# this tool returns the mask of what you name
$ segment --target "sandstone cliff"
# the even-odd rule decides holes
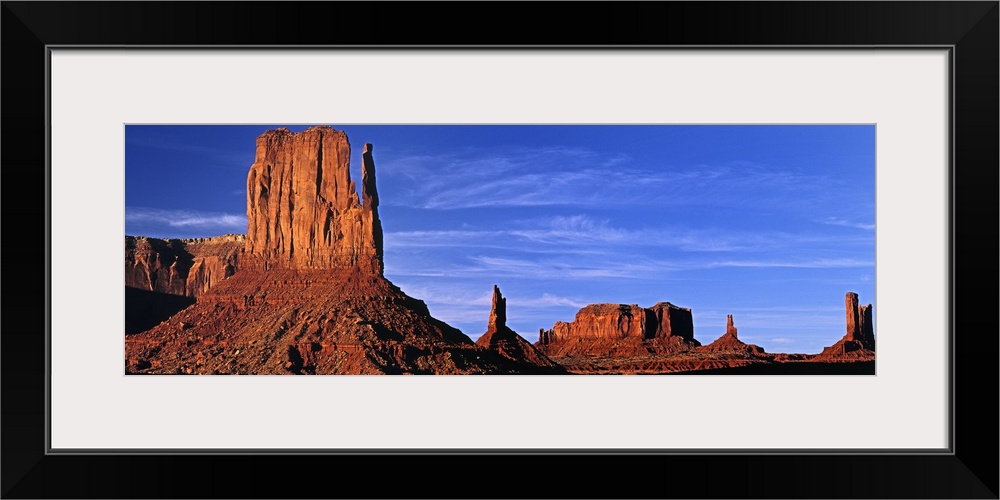
[[[243,235],[230,234],[211,238],[177,239],[166,240],[157,238],[125,236],[125,286],[141,290],[182,296],[195,297],[203,293],[220,281],[232,275],[238,266],[244,239]]]
[[[356,267],[363,271],[381,275],[382,271],[382,230],[377,211],[378,199],[370,144],[366,146],[363,157],[362,202],[358,200],[356,188],[349,171],[351,152],[346,133],[322,125],[295,134],[284,128],[265,132],[256,141],[256,160],[250,168],[247,180],[247,205],[248,229],[245,249],[248,256],[247,266],[259,269],[285,268],[308,269],[344,269]]]

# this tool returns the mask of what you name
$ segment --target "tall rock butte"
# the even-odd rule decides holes
[[[295,134],[284,128],[265,132],[256,140],[256,156],[247,178],[247,206],[248,228],[245,247],[247,267],[262,269],[284,268],[305,269],[342,269],[357,268],[364,272],[381,275],[383,270],[382,230],[378,215],[378,201],[371,144],[366,144],[363,156],[362,201],[358,200],[356,188],[349,171],[351,149],[346,134],[327,126],[316,126]]]
[[[865,347],[869,349],[874,349],[874,336],[872,322],[872,304],[860,306],[858,293],[848,292],[845,298],[846,326],[846,332],[845,339],[859,342]]]
[[[875,341],[872,317],[873,308],[871,304],[863,306],[859,304],[858,294],[854,292],[847,292],[845,298],[846,333],[838,342],[824,349],[824,350],[814,358],[821,361],[849,361],[875,359]]]

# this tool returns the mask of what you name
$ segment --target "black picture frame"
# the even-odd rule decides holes
[[[674,2],[554,3],[548,8],[572,10],[572,17],[553,19],[536,3],[134,2],[3,2],[2,10],[2,120],[6,242],[2,250],[9,274],[2,327],[2,494],[3,498],[378,497],[485,497],[890,498],[998,498],[997,314],[998,142],[999,2]],[[47,46],[81,47],[128,46],[272,47],[289,46],[523,46],[656,47],[773,46],[808,49],[816,47],[950,47],[952,76],[952,292],[949,306],[953,323],[952,453],[942,454],[687,454],[683,455],[481,454],[375,454],[354,455],[148,454],[54,455],[46,453],[47,279],[40,279],[49,253],[47,208]]]

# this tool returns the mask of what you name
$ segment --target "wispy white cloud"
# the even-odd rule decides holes
[[[537,243],[511,244],[481,244],[466,240],[443,239],[439,244],[432,235],[418,243],[414,243],[413,248],[441,248],[470,247],[473,251],[444,259],[435,257],[433,253],[416,255],[401,247],[396,247],[387,261],[387,274],[402,276],[490,277],[501,276],[542,279],[572,280],[601,278],[651,280],[682,279],[684,271],[733,268],[768,268],[825,269],[864,268],[875,266],[873,261],[856,258],[835,258],[819,257],[809,251],[793,250],[791,244],[787,253],[763,252],[755,250],[734,251],[735,258],[719,259],[717,251],[687,252],[673,252],[658,250],[653,254],[626,240],[619,246],[603,244],[597,235],[591,241],[547,240],[553,245],[539,249]],[[780,276],[777,281],[795,280],[791,277]],[[772,254],[782,255],[782,258],[771,258]]]
[[[838,180],[821,174],[809,175],[741,161],[733,161],[717,164],[674,165],[666,158],[655,164],[639,164],[628,155],[602,153],[582,148],[551,147],[547,148],[517,148],[499,151],[468,148],[461,151],[433,155],[415,154],[385,159],[381,165],[387,174],[411,180],[388,202],[403,206],[430,209],[458,209],[484,207],[570,206],[645,205],[688,205],[693,204],[726,205],[735,200],[746,201],[748,196],[759,199],[754,203],[779,204],[789,202],[779,194],[784,191],[796,193],[799,200],[803,192],[814,193],[811,198],[822,197]],[[698,196],[709,189],[714,196]]]
[[[388,249],[405,248],[429,248],[442,247],[446,248],[461,247],[483,247],[496,246],[489,243],[491,239],[501,236],[505,236],[507,232],[501,231],[469,230],[418,230],[412,231],[386,232],[384,236],[384,247]]]
[[[541,297],[535,299],[523,300],[510,300],[511,304],[536,307],[543,306],[569,306],[577,308],[581,308],[587,305],[587,302],[571,298],[558,296],[547,293],[543,293]]]
[[[636,241],[634,232],[612,227],[608,220],[598,220],[585,215],[576,215],[572,216],[556,216],[540,221],[535,221],[539,227],[528,229],[516,229],[505,231],[510,235],[529,242],[547,244],[559,244],[616,243],[627,241]]]
[[[607,260],[565,260],[553,258],[535,259],[523,259],[482,255],[468,257],[473,265],[456,267],[453,272],[462,275],[487,276],[503,276],[548,279],[639,278],[650,279],[663,278],[663,273],[682,268],[673,262],[651,259],[639,256],[632,260],[627,259]]]
[[[490,272],[506,269],[510,271],[528,274],[533,273],[581,278],[588,277],[615,277],[628,278],[653,277],[662,278],[654,273],[730,267],[739,268],[790,268],[825,269],[863,267],[874,266],[873,262],[854,259],[805,259],[793,261],[773,260],[745,260],[705,261],[694,259],[676,260],[653,259],[636,255],[634,260],[622,259],[604,262],[599,266],[589,266],[582,263],[577,264],[557,262],[533,261],[484,256],[476,256],[471,259],[483,265],[484,269]]]
[[[444,154],[427,155],[415,154],[385,159],[382,164],[385,174],[409,178],[412,182],[391,202],[403,206],[434,209],[446,209],[507,206],[586,205],[600,202],[608,196],[604,192],[608,181],[618,176],[633,177],[616,169],[632,160],[627,154],[605,154],[586,149],[554,146],[542,148],[510,148],[500,151],[469,148]]]
[[[783,268],[801,268],[824,269],[840,268],[867,267],[874,266],[874,262],[855,259],[824,259],[809,259],[794,261],[770,260],[734,260],[711,262],[704,266],[708,268],[722,267]]]
[[[729,309],[734,312],[746,311],[763,312],[798,313],[821,313],[842,312],[844,307],[828,306],[816,306],[812,307],[792,306],[758,306],[754,307],[734,307]]]
[[[875,230],[875,224],[869,224],[849,221],[836,217],[829,217],[818,222],[822,223],[822,224],[868,230]]]
[[[505,250],[537,254],[583,255],[621,258],[623,253],[642,248],[658,251],[673,250],[689,254],[714,253],[751,254],[755,252],[779,252],[784,255],[807,248],[820,249],[835,245],[839,248],[849,245],[871,244],[871,237],[860,233],[855,238],[828,234],[780,231],[758,231],[717,228],[692,229],[671,225],[660,227],[629,229],[616,226],[608,219],[579,214],[568,216],[564,215],[508,222],[506,227],[496,227],[488,229],[430,230],[387,232],[385,236],[385,246],[392,251],[403,252],[414,249],[451,248],[462,247]],[[775,263],[765,266],[759,261],[730,260],[718,262],[710,267],[823,267],[823,262],[801,263],[791,262]],[[843,267],[845,263],[831,262],[835,266]]]
[[[126,207],[125,212],[126,222],[147,226],[164,226],[172,228],[205,229],[214,229],[227,230],[231,232],[244,232],[247,227],[247,217],[243,214],[236,214],[217,212],[209,212],[179,209],[168,210],[144,207]]]

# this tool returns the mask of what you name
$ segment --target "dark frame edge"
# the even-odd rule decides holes
[[[951,384],[952,420],[968,423],[977,416],[985,421],[997,422],[1000,415],[995,399],[983,398],[983,394],[995,395],[998,391],[997,367],[998,335],[981,338],[970,337],[980,331],[996,331],[996,324],[970,315],[956,316],[954,307],[958,303],[956,283],[964,278],[967,299],[972,291],[984,297],[996,297],[997,288],[973,284],[988,268],[997,277],[998,234],[997,189],[1000,166],[1000,153],[998,149],[1000,102],[1000,2],[977,2],[990,7],[956,40],[952,70],[954,97],[951,116],[953,135],[953,172],[950,177],[954,199],[951,204],[952,274],[950,301],[953,330],[949,346],[954,354],[952,359],[962,358],[967,362],[953,366]],[[956,424],[951,427],[956,461],[979,481],[987,498],[997,498],[1000,493],[1000,470],[997,450],[998,426],[960,426]],[[962,199],[955,194],[960,190],[967,195]]]
[[[988,200],[995,200],[997,195],[995,191],[997,174],[996,169],[996,140],[997,135],[996,110],[997,81],[996,76],[997,51],[996,44],[996,29],[998,17],[997,2],[965,2],[992,5],[975,26],[957,40],[951,52],[952,56],[949,60],[952,72],[951,77],[952,100],[953,108],[949,118],[949,127],[953,138],[964,141],[957,144],[954,139],[950,147],[950,156],[952,163],[952,173],[949,178],[952,195],[949,234],[952,238],[949,255],[949,264],[955,277],[964,270],[971,279],[971,271],[967,271],[969,264],[964,267],[956,258],[957,252],[956,228],[962,217],[985,217],[989,223],[996,220],[996,204],[984,203],[964,203],[954,195],[959,186],[963,187],[963,191],[973,190],[978,194],[984,194]],[[996,405],[988,406],[989,401],[976,403],[970,399],[971,389],[963,389],[969,391],[964,393],[962,387],[955,384],[984,374],[995,378],[995,357],[991,365],[987,364],[978,368],[953,367],[950,374],[952,387],[957,387],[949,394],[952,406],[950,440],[947,457],[938,456],[930,460],[937,466],[923,465],[932,463],[918,460],[906,460],[913,457],[902,457],[896,470],[902,468],[912,472],[916,470],[936,470],[938,474],[949,473],[955,483],[950,491],[962,498],[997,498],[997,471],[996,462],[982,462],[980,454],[984,452],[996,457],[996,443],[995,434],[984,436],[967,434],[957,428],[957,416],[981,412],[985,412],[986,420],[996,421]],[[46,426],[44,432],[38,434],[46,436],[40,447],[36,437],[12,436],[9,416],[14,392],[3,391],[9,396],[5,397],[4,424],[5,437],[3,446],[5,458],[4,463],[3,497],[7,499],[11,493],[17,497],[32,497],[34,493],[43,494],[43,486],[40,482],[46,477],[51,477],[52,473],[65,470],[68,456],[46,456],[51,452],[55,454],[62,454],[51,448],[51,437]],[[151,479],[155,477],[169,477],[175,470],[173,457],[165,457],[153,460],[145,460],[145,464],[157,464],[165,466],[162,472],[135,469],[128,465],[117,457],[93,457],[84,469],[107,472],[116,466],[125,468],[118,475],[128,472],[138,473],[143,479]],[[139,490],[129,481],[119,487],[111,487],[94,484],[92,480],[85,480],[77,474],[70,474],[67,478],[81,481],[79,486],[71,496],[83,498],[89,496],[113,496],[108,493],[117,491],[127,496],[133,496]],[[938,492],[946,490],[931,489],[925,490],[904,488],[893,492],[886,490],[882,484],[866,483],[867,487],[860,481],[857,489],[852,489],[857,496],[873,497],[888,496],[910,496],[906,492],[925,493],[917,496],[936,496],[944,498],[950,496],[938,494],[926,495],[930,491]],[[987,333],[996,326],[987,321],[956,317],[954,308],[956,300],[956,292],[953,280],[949,295],[949,305],[952,309],[948,319],[953,332],[969,330],[976,328],[987,328]],[[50,276],[50,261],[48,253],[51,247],[50,233],[51,223],[49,209],[50,195],[49,172],[47,168],[43,168],[46,192],[44,218],[46,252],[45,258],[46,284]],[[5,388],[16,384],[12,380],[16,381],[24,379],[14,378],[20,375],[35,373],[30,367],[22,372],[23,364],[18,362],[10,363],[10,349],[6,349],[3,358],[4,364],[3,373],[8,381],[3,384]],[[27,136],[38,131],[30,125],[15,126],[10,122],[12,106],[6,106],[3,112],[4,120],[4,138],[9,140],[14,137],[8,133],[21,132]],[[988,173],[979,172],[975,182],[967,182],[959,179],[958,173],[968,173],[955,165],[963,165],[968,157],[977,158],[978,153],[978,164]],[[977,101],[989,104],[992,108],[980,111],[978,119],[969,121],[968,116],[977,116],[974,110],[970,113],[959,110],[967,95],[977,95]],[[51,53],[49,40],[42,40],[33,36],[31,40],[20,40],[20,43],[38,42],[45,51],[44,77],[47,84],[50,75],[49,68]],[[11,475],[8,460],[13,458],[10,454],[13,448],[19,458],[27,458],[19,464],[27,471],[23,474]],[[967,343],[961,342],[956,343],[953,334],[949,341],[949,349],[956,355],[967,355],[972,352]],[[975,60],[993,66],[991,74],[985,75],[988,81],[982,82],[983,75],[969,70],[969,65],[976,66]],[[207,491],[178,488],[165,496],[180,497],[185,495],[206,496]],[[978,141],[973,140],[974,145],[970,146],[965,134],[970,126],[981,132]],[[783,496],[778,494],[770,495],[766,489],[752,489],[747,486],[748,496],[770,496],[774,497]],[[51,310],[50,292],[46,285],[44,310],[48,324]],[[218,463],[211,457],[202,458],[189,457],[191,463],[206,465]],[[13,15],[7,4],[21,2],[4,2],[4,28],[10,22]],[[46,166],[48,165],[51,142],[47,126],[45,130],[45,138]],[[45,389],[46,397],[42,412],[47,418],[50,410],[47,399],[50,388],[46,377]],[[50,107],[48,88],[46,84],[44,116],[47,124]],[[10,57],[6,57],[3,65],[6,70],[24,61],[24,57],[13,62]],[[657,460],[657,466],[641,469],[651,473],[663,475],[660,466],[664,463]],[[966,82],[977,82],[981,87],[985,82],[985,87],[968,94],[964,91],[971,84]],[[737,456],[723,462],[751,464],[743,457]],[[9,141],[3,157],[6,165],[11,150],[15,147]],[[33,35],[32,27],[16,19],[17,23]],[[5,85],[4,96],[9,97],[12,93],[10,85]],[[22,442],[32,441],[37,444],[22,449]],[[981,236],[970,240],[980,244],[987,239]],[[4,41],[8,43],[11,30],[5,29]],[[878,460],[869,460],[864,457],[856,457],[859,461],[875,463]],[[972,59],[964,59],[970,52],[975,52],[979,55]],[[794,490],[799,492],[798,496],[804,497],[807,491],[801,488]],[[996,350],[985,349],[987,356],[995,355]],[[46,354],[45,369],[48,370],[51,361]],[[888,476],[899,477],[896,473],[883,470]],[[373,465],[374,460],[361,460],[368,466]],[[31,425],[29,433],[42,427]],[[996,255],[995,247],[989,247],[991,255]],[[593,492],[598,495],[605,491],[598,488]],[[219,493],[227,491],[223,489],[210,489]],[[788,464],[780,457],[775,462]],[[989,245],[997,245],[995,236]],[[48,337],[45,341],[46,353],[48,353]],[[26,147],[23,142],[17,146],[18,149]],[[815,480],[815,475],[804,474]],[[666,489],[658,488],[656,490],[666,492]],[[995,347],[997,344],[989,344],[988,347]],[[981,443],[977,444],[973,442],[980,439]],[[994,160],[990,168],[990,159]],[[993,192],[989,193],[989,188],[993,188]],[[5,347],[11,345],[5,341]],[[17,441],[12,447],[11,441]],[[401,463],[400,459],[393,463]],[[50,330],[47,323],[46,331]],[[184,455],[188,452],[178,452]],[[6,248],[4,253],[9,255]],[[985,255],[990,256],[989,250]],[[995,286],[992,293],[996,293]],[[606,496],[620,496],[610,494]],[[362,459],[366,457],[356,457]]]
[[[52,152],[51,127],[47,125],[51,123],[51,74],[52,48],[45,46],[45,106],[44,110],[46,123],[45,132],[45,185],[45,219],[44,223],[45,231],[45,295],[44,299],[45,315],[45,409],[45,439],[44,448],[46,455],[52,452],[51,422],[52,418],[51,407],[51,396],[52,392],[51,377],[52,361],[51,350],[52,312],[51,282],[52,277],[51,262],[52,240],[52,226],[51,213],[52,201],[51,166]]]

